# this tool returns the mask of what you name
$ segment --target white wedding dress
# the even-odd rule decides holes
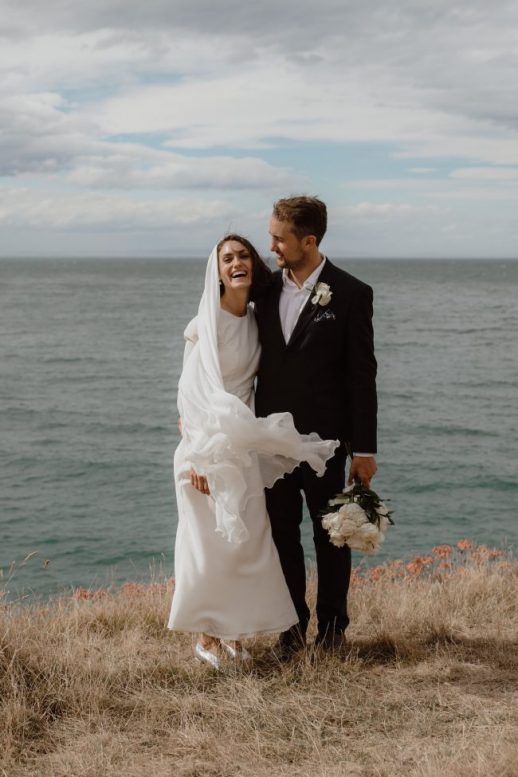
[[[228,640],[238,640],[254,634],[283,631],[298,622],[273,540],[265,503],[264,488],[305,460],[320,474],[324,473],[326,462],[333,454],[338,442],[321,440],[317,435],[301,435],[295,430],[290,413],[277,413],[264,418],[256,418],[253,412],[253,386],[260,355],[257,327],[252,308],[242,317],[235,316],[220,308],[217,256],[213,250],[208,264],[205,287],[198,314],[185,330],[186,344],[183,370],[179,385],[178,405],[182,423],[182,439],[175,453],[174,463],[178,521],[175,549],[175,587],[169,622],[171,630],[203,633]],[[210,497],[196,490],[190,483],[191,466],[208,480]]]
[[[298,619],[284,579],[276,549],[272,539],[258,464],[247,469],[249,496],[245,511],[241,516],[250,536],[242,543],[233,543],[216,531],[215,501],[188,484],[176,486],[179,518],[175,547],[175,589],[169,624],[170,629],[204,633],[225,639],[238,639],[261,632],[282,631],[296,623]],[[253,384],[260,353],[254,314],[251,310],[241,319],[221,309],[218,330],[219,355],[225,389],[250,406],[253,398]],[[181,470],[183,458],[182,441],[175,452],[175,471]],[[186,330],[187,337],[196,338],[196,320]],[[190,351],[194,342],[188,340],[186,350]]]

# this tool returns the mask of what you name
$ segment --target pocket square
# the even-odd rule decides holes
[[[314,319],[314,322],[317,323],[324,320],[335,320],[336,317],[333,311],[328,309],[326,309],[319,312]]]

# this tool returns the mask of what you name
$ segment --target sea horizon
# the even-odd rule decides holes
[[[126,253],[122,254],[78,254],[74,255],[69,253],[59,254],[55,253],[41,254],[0,255],[0,262],[19,261],[51,261],[55,260],[76,261],[103,261],[112,259],[117,260],[139,261],[156,260],[186,261],[195,260],[200,261],[207,260],[209,254],[193,253],[171,254],[167,252],[152,253],[131,255]],[[518,256],[442,256],[432,255],[406,256],[394,255],[388,256],[364,255],[340,255],[324,251],[323,253],[333,261],[343,262],[350,261],[357,262],[366,261],[395,262],[399,261],[422,262],[497,262],[518,261]],[[267,252],[266,254],[260,253],[267,260],[276,260],[272,253]]]

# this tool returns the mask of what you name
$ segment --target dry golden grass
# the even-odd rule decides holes
[[[351,593],[352,622],[346,656],[313,660],[310,652],[282,667],[268,655],[271,639],[259,639],[249,647],[256,658],[251,670],[228,668],[219,674],[192,661],[190,636],[173,635],[164,628],[172,593],[166,584],[128,585],[113,593],[81,591],[48,607],[0,605],[0,774],[12,777],[172,777],[267,777],[407,776],[426,777],[513,777],[518,774],[518,564],[485,548],[464,546],[462,550],[442,546],[408,565],[397,562],[354,575]]]

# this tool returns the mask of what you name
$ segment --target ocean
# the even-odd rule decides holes
[[[0,260],[0,566],[4,572],[0,585],[16,596],[44,597],[79,586],[96,588],[160,574],[172,575],[176,511],[172,478],[173,451],[178,441],[176,391],[183,351],[183,328],[195,313],[203,284],[204,260],[186,260],[26,260]],[[466,538],[493,546],[512,548],[518,544],[517,496],[518,262],[454,260],[333,260],[374,287],[376,352],[379,366],[379,470],[372,487],[389,500],[395,521],[375,562],[429,552],[433,546]],[[312,558],[311,526],[304,521],[304,541],[308,559]]]

